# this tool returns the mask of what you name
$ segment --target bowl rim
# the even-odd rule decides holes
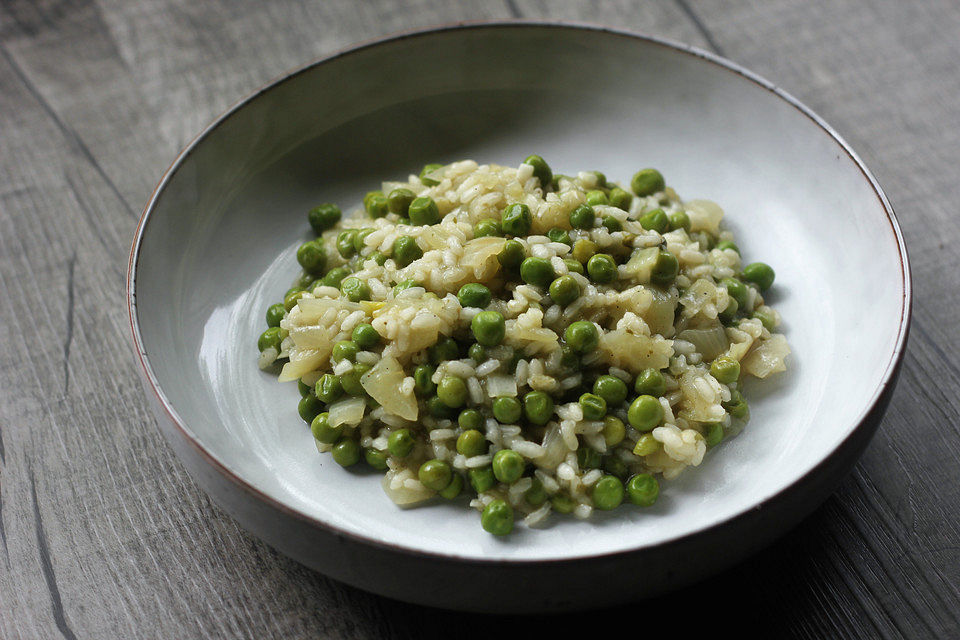
[[[774,502],[815,475],[878,419],[874,413],[888,398],[902,363],[912,315],[912,276],[905,241],[893,207],[871,171],[838,132],[804,103],[765,78],[722,56],[691,45],[630,30],[577,21],[522,19],[501,19],[458,22],[397,32],[350,45],[279,75],[225,110],[192,139],[178,154],[152,192],[141,214],[130,251],[125,288],[130,328],[142,376],[160,407],[179,434],[216,472],[243,492],[277,510],[325,533],[390,552],[397,552],[411,556],[487,566],[532,566],[620,556],[665,547],[716,530]],[[847,436],[806,472],[766,498],[723,519],[649,545],[640,544],[614,551],[538,559],[465,557],[458,554],[423,550],[356,533],[321,520],[274,498],[251,484],[205,447],[180,417],[163,391],[154,373],[142,339],[137,313],[136,286],[140,251],[150,217],[167,185],[193,151],[213,130],[261,95],[317,67],[366,50],[400,41],[448,33],[513,28],[533,28],[591,32],[640,41],[708,62],[718,69],[741,77],[777,96],[815,124],[834,140],[867,180],[883,209],[898,246],[903,294],[896,342],[879,383]]]

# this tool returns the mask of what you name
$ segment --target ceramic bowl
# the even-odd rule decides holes
[[[708,53],[657,39],[600,28],[552,24],[506,23],[466,25],[403,35],[352,48],[294,72],[239,103],[197,137],[174,162],[145,208],[129,260],[128,299],[135,346],[163,434],[199,485],[246,529],[300,562],[350,584],[398,599],[444,607],[507,612],[586,608],[671,590],[729,566],[790,528],[824,499],[856,460],[876,428],[893,388],[907,335],[911,293],[905,247],[892,209],[869,171],[838,135],[806,107],[762,78]],[[657,166],[682,196],[720,202],[746,260],[769,261],[778,272],[771,303],[781,312],[792,351],[787,374],[748,388],[753,417],[743,433],[710,452],[702,465],[663,485],[662,498],[652,509],[623,508],[587,521],[556,517],[545,529],[518,528],[504,540],[483,532],[476,512],[459,503],[400,510],[383,494],[377,474],[347,471],[316,451],[311,435],[296,414],[297,388],[257,369],[256,341],[267,305],[279,299],[296,275],[295,247],[307,238],[306,210],[327,200],[351,209],[382,180],[414,173],[424,164],[465,158],[517,165],[529,153],[540,153],[560,173],[595,167],[624,182],[640,167]]]

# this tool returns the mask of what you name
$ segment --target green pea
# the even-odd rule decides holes
[[[312,288],[309,286],[313,283],[316,276],[304,270],[299,276],[296,284],[297,288],[303,290],[308,291]],[[301,249],[303,248],[301,245]]]
[[[526,256],[526,252],[521,242],[512,239],[506,241],[498,256],[498,260],[502,268],[506,270],[516,270],[521,264]]]
[[[555,273],[550,261],[544,258],[536,257],[528,257],[521,262],[520,271],[521,279],[528,284],[547,288],[555,276]]]
[[[581,294],[580,287],[576,279],[569,275],[564,275],[553,280],[548,289],[550,297],[554,303],[563,306],[567,306],[576,300]]]
[[[533,174],[539,181],[542,189],[546,190],[553,180],[553,174],[551,169],[541,156],[537,155],[529,155],[522,163],[533,166]]]
[[[595,214],[593,209],[589,204],[584,204],[577,207],[571,211],[568,218],[571,226],[575,229],[589,229],[594,226],[595,218]]]
[[[510,449],[503,449],[494,454],[492,465],[493,472],[497,480],[506,484],[511,484],[519,480],[523,473],[525,467],[525,463],[522,456],[518,453]]]
[[[271,347],[275,348],[279,353],[282,340],[282,330],[278,327],[271,327],[264,331],[258,338],[258,348],[261,352]]]
[[[583,393],[578,400],[583,413],[584,419],[589,420],[601,420],[606,415],[607,407],[606,401],[601,397],[592,393]]]
[[[339,288],[344,278],[348,277],[352,271],[347,267],[336,267],[327,272],[322,281],[323,285]]]
[[[306,292],[301,290],[297,291],[290,291],[285,295],[283,304],[286,311],[290,311],[295,306],[297,306],[297,301],[302,298],[303,298]]]
[[[622,231],[623,227],[622,222],[614,216],[605,216],[602,220],[602,224],[608,231],[612,233]]]
[[[730,297],[736,300],[739,308],[746,308],[748,301],[748,293],[747,286],[742,282],[734,278],[722,278],[719,283],[721,286],[725,287]]]
[[[551,499],[551,504],[553,511],[563,514],[568,514],[572,512],[576,505],[572,498],[563,494],[556,494]]]
[[[451,500],[459,496],[463,488],[463,480],[461,476],[457,474],[453,474],[450,483],[442,490],[438,491],[438,495],[445,499]]]
[[[617,268],[616,263],[612,256],[605,254],[596,254],[589,259],[586,266],[587,272],[591,280],[599,284],[610,283],[617,279]]]
[[[754,312],[752,317],[760,320],[763,326],[769,331],[774,331],[776,327],[776,319],[774,315],[765,311],[754,311]]]
[[[341,283],[340,287],[341,293],[347,297],[352,302],[358,302],[371,299],[371,289],[367,283],[354,276],[351,276],[344,279]]]
[[[439,209],[435,201],[429,197],[418,197],[411,202],[409,206],[409,215],[411,222],[415,225],[422,226],[433,225],[439,223],[441,219]]]
[[[301,397],[304,397],[312,393],[313,393],[313,386],[305,384],[301,378],[297,382],[298,390]]]
[[[655,169],[649,168],[638,171],[633,177],[631,181],[631,188],[637,196],[645,197],[664,190],[665,186],[665,182],[663,177],[660,172]]]
[[[586,204],[592,206],[609,205],[609,199],[606,193],[601,190],[591,190],[586,193]]]
[[[578,466],[582,469],[593,469],[598,468],[602,462],[602,455],[594,449],[582,445],[577,451],[577,456]]]
[[[354,343],[359,347],[365,350],[373,347],[379,344],[381,339],[379,333],[369,323],[359,323],[353,330],[351,336]]]
[[[503,235],[500,223],[498,220],[492,219],[484,219],[477,223],[474,228],[474,238],[487,237],[499,237]]]
[[[411,279],[406,279],[396,284],[393,289],[393,293],[395,298],[401,292],[410,288],[416,287],[420,287],[423,285],[421,283],[415,280]]]
[[[734,358],[727,356],[722,356],[717,358],[711,363],[710,368],[711,375],[719,382],[723,384],[732,384],[738,380],[740,373],[740,363]]]
[[[642,371],[637,377],[634,384],[634,390],[637,394],[658,397],[662,396],[666,390],[666,382],[662,373],[656,369],[649,368]]]
[[[373,367],[364,363],[358,363],[353,366],[352,370],[340,375],[340,383],[343,390],[348,394],[354,397],[364,397],[366,393],[360,381],[361,377]]]
[[[547,233],[547,237],[553,242],[563,243],[572,246],[572,241],[568,232],[565,230],[558,227],[553,227]]]
[[[626,383],[619,378],[611,375],[603,375],[596,380],[593,386],[593,393],[600,397],[610,406],[618,406],[624,402],[627,396],[628,391]]]
[[[432,163],[424,165],[419,175],[421,182],[422,183],[427,186],[436,186],[440,184],[440,182],[434,178],[426,177],[430,174],[443,167],[444,165]]]
[[[618,187],[615,187],[610,191],[609,196],[610,205],[625,211],[629,211],[634,197],[628,192]]]
[[[523,404],[524,414],[529,422],[535,425],[543,425],[547,423],[553,415],[554,409],[554,403],[552,398],[546,393],[542,391],[530,391],[523,397]]]
[[[401,236],[394,241],[392,249],[392,255],[398,266],[402,267],[406,267],[414,261],[420,259],[423,255],[423,251],[418,245],[415,238],[411,236]]]
[[[323,408],[323,404],[315,395],[311,394],[301,398],[298,404],[298,412],[300,416],[306,423],[311,424],[318,414],[320,414]]]
[[[433,364],[438,365],[446,361],[459,359],[459,349],[456,342],[451,338],[447,336],[441,336],[436,343],[428,349],[428,356]]]
[[[598,188],[603,188],[607,186],[607,179],[604,173],[595,170],[590,172],[596,176],[596,184]]]
[[[567,258],[563,260],[569,271],[583,275],[585,271],[582,263],[572,258]]]
[[[503,536],[510,534],[513,528],[514,522],[514,516],[512,507],[505,501],[501,499],[497,499],[490,502],[483,510],[481,517],[481,524],[484,530],[494,535]]]
[[[638,506],[647,507],[651,506],[656,502],[659,492],[659,485],[655,477],[649,474],[637,474],[630,479],[627,484],[627,496],[632,503]]]
[[[389,211],[389,204],[387,199],[381,191],[371,191],[366,194],[363,201],[364,207],[370,217],[375,218],[380,218],[385,216]]]
[[[649,455],[658,451],[661,447],[661,443],[650,433],[644,433],[638,439],[632,451],[634,455],[641,456]]]
[[[529,233],[532,222],[531,212],[527,205],[520,203],[514,203],[505,208],[501,215],[501,228],[504,233],[516,236],[525,236]]]
[[[392,432],[388,437],[388,450],[392,456],[403,458],[410,454],[415,445],[415,440],[410,430],[403,428]]]
[[[417,196],[409,189],[400,187],[393,190],[388,194],[387,199],[390,212],[398,214],[401,216],[406,216],[410,205]]]
[[[544,488],[539,479],[533,478],[531,487],[524,493],[524,497],[528,504],[534,507],[539,507],[545,503],[548,497]]]
[[[612,475],[604,475],[594,486],[592,492],[593,503],[596,509],[603,510],[612,510],[622,503],[624,495],[624,487],[622,482],[616,477]]]
[[[439,419],[451,419],[454,414],[453,410],[437,396],[434,396],[427,400],[427,409],[429,414],[433,417]]]
[[[490,303],[492,296],[490,289],[483,285],[478,283],[467,283],[460,288],[457,295],[458,300],[462,307],[467,307],[484,308]]]
[[[668,251],[664,249],[660,250],[655,263],[651,271],[651,282],[660,285],[666,285],[671,283],[675,279],[679,272],[679,263],[676,257]]]
[[[730,241],[722,241],[717,244],[715,248],[721,250],[734,250],[739,256],[740,252],[738,246],[734,242]]]
[[[739,391],[735,390],[731,390],[731,400],[720,404],[734,418],[742,420],[748,419],[749,415],[749,408],[748,404]]]
[[[371,448],[364,449],[364,458],[366,463],[372,468],[379,471],[384,471],[388,468],[387,461],[387,456],[384,452]]]
[[[718,315],[719,319],[726,324],[731,324],[736,320],[736,316],[739,309],[739,305],[735,298],[728,298],[728,304]]]
[[[486,466],[479,468],[473,468],[468,471],[468,475],[472,488],[479,494],[489,490],[497,483],[491,466]]]
[[[341,210],[336,204],[330,203],[325,203],[311,209],[308,213],[308,221],[315,234],[319,236],[326,230],[333,227],[341,218]]]
[[[664,411],[658,399],[649,395],[641,395],[632,402],[628,410],[628,420],[631,425],[639,431],[644,432],[650,431],[656,427],[662,420]]]
[[[755,262],[744,267],[742,274],[743,279],[756,284],[761,291],[765,291],[771,287],[775,278],[775,271],[768,265],[761,262]]]
[[[639,218],[639,222],[644,229],[655,231],[662,234],[666,232],[669,226],[669,219],[663,210],[658,208],[645,214]]]
[[[328,373],[321,376],[318,380],[315,387],[315,393],[318,398],[325,403],[329,404],[337,400],[342,394],[343,390],[340,381],[339,376]]]
[[[598,247],[595,242],[585,239],[580,239],[575,242],[572,253],[572,258],[582,263],[586,263],[590,258],[597,253]]]
[[[368,260],[372,260],[379,266],[383,266],[387,259],[386,255],[378,251],[375,251],[366,258]]]
[[[456,442],[456,449],[458,453],[467,457],[472,457],[484,454],[487,449],[486,441],[483,434],[474,428],[461,433]]]
[[[323,245],[315,240],[308,242],[304,242],[297,251],[297,260],[306,272],[313,276],[317,276],[322,274],[324,269],[327,265],[327,252],[323,250]]]
[[[613,447],[620,443],[625,438],[626,430],[624,422],[615,416],[607,415],[604,419],[604,426],[602,432],[605,442],[608,447]]]
[[[418,365],[414,371],[415,390],[420,396],[430,395],[434,393],[436,389],[436,385],[431,381],[435,370],[431,365]]]
[[[349,467],[360,461],[360,446],[355,440],[345,438],[336,443],[330,451],[335,462],[344,467]]]
[[[335,444],[340,437],[344,429],[343,425],[333,426],[329,424],[329,413],[324,412],[317,415],[311,423],[311,431],[315,439],[326,444]]]
[[[356,356],[359,351],[359,347],[355,342],[346,340],[336,342],[332,350],[331,359],[335,362],[346,359],[352,362],[355,360]]]
[[[355,242],[357,231],[356,229],[349,229],[341,232],[338,236],[336,242],[337,249],[339,253],[344,259],[348,259],[356,253]]]
[[[710,448],[714,447],[722,441],[724,437],[724,433],[723,424],[716,422],[712,423],[707,423],[703,425],[704,431],[704,437],[707,447]]]
[[[493,311],[483,311],[474,316],[471,322],[471,329],[475,339],[479,344],[489,347],[499,345],[505,336],[505,321],[503,317],[499,312]]]
[[[452,480],[453,474],[451,467],[447,462],[437,459],[432,459],[423,463],[419,468],[418,473],[418,477],[421,483],[428,488],[435,491],[440,491],[446,488]]]
[[[271,328],[279,327],[281,321],[285,314],[285,309],[283,303],[276,303],[267,308],[266,317],[267,326]]]
[[[628,476],[629,472],[627,464],[617,457],[612,455],[604,457],[601,468],[609,474],[616,477],[622,481]]]
[[[468,392],[466,384],[462,378],[451,376],[446,376],[438,383],[437,394],[441,401],[447,406],[451,408],[458,408],[464,405],[468,396]]]
[[[494,417],[502,424],[516,424],[519,420],[522,414],[522,406],[520,401],[514,397],[498,397],[493,401],[492,409]]]
[[[586,353],[595,349],[599,343],[599,334],[597,328],[592,322],[586,321],[576,321],[568,326],[564,333],[564,338],[568,345],[575,351],[579,353]]]
[[[689,231],[691,227],[691,222],[688,215],[685,211],[679,210],[669,214],[669,229],[672,231],[682,229],[686,231]]]
[[[369,228],[357,229],[353,237],[354,251],[359,255],[366,247],[365,239],[376,230]]]
[[[484,362],[487,358],[485,346],[475,343],[468,348],[468,357],[474,360],[478,364]]]

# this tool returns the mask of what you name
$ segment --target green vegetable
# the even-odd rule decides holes
[[[357,230],[355,229],[348,229],[338,234],[336,244],[338,252],[344,259],[348,259],[356,253],[355,241]]]
[[[720,241],[715,247],[716,249],[723,250],[732,250],[739,254],[741,253],[738,247],[734,242],[730,241]]]
[[[553,174],[551,169],[541,156],[537,155],[529,155],[522,163],[533,166],[533,174],[539,181],[542,189],[546,190],[548,186],[552,184],[553,178]]]
[[[508,535],[512,531],[514,523],[513,509],[508,503],[501,499],[495,499],[488,504],[484,509],[481,516],[481,524],[484,530],[494,535],[501,536]]]
[[[280,303],[269,306],[266,313],[266,318],[267,326],[271,328],[279,327],[281,321],[285,314],[284,304]]]
[[[691,227],[691,222],[688,215],[685,211],[680,210],[669,214],[669,229],[672,231],[680,229],[687,231],[689,231]]]
[[[438,365],[446,361],[459,358],[459,349],[456,342],[451,338],[447,336],[441,336],[437,342],[428,349],[428,353],[430,360],[433,364]]]
[[[358,363],[354,365],[352,370],[340,375],[340,380],[341,386],[345,392],[354,397],[363,397],[366,393],[360,382],[361,376],[371,369],[370,365],[362,363]]]
[[[536,257],[528,257],[521,262],[520,271],[521,279],[528,284],[547,288],[555,276],[555,273],[550,261],[544,258]]]
[[[624,487],[622,482],[616,477],[612,475],[604,475],[595,485],[592,491],[592,497],[595,508],[602,510],[612,510],[621,504],[624,496]]]
[[[664,190],[665,186],[665,182],[663,176],[655,169],[648,168],[638,171],[633,177],[631,181],[631,188],[637,196],[645,197]]]
[[[594,226],[595,218],[595,214],[593,209],[588,203],[577,207],[570,212],[569,217],[569,224],[575,229],[589,229]]]
[[[342,395],[343,391],[340,381],[339,376],[329,373],[321,376],[318,380],[315,387],[315,393],[318,399],[327,404],[334,402]]]
[[[461,411],[458,417],[458,424],[462,430],[479,430],[483,424],[483,417],[479,410],[470,408]]]
[[[524,497],[528,504],[534,507],[539,507],[545,503],[548,497],[540,480],[536,478],[533,478],[531,487],[524,493]]]
[[[325,203],[311,209],[308,213],[308,221],[315,234],[319,236],[326,230],[333,227],[341,218],[341,209],[335,204],[329,203]]]
[[[553,242],[563,243],[572,246],[572,241],[568,232],[565,230],[558,227],[555,227],[550,229],[547,233],[548,238]]]
[[[530,209],[526,204],[518,203],[514,203],[505,208],[501,215],[501,228],[504,233],[516,236],[526,236],[531,228],[532,220]]]
[[[425,462],[419,467],[418,473],[418,477],[421,483],[428,488],[435,491],[440,491],[446,488],[452,480],[453,473],[451,467],[447,462],[437,459],[433,459]]]
[[[620,220],[613,216],[605,216],[602,221],[602,225],[611,233],[621,231],[623,230],[623,226]]]
[[[484,454],[487,449],[486,441],[483,434],[479,431],[475,429],[470,429],[461,433],[456,442],[456,449],[458,453],[467,457],[472,457]]]
[[[439,209],[435,201],[429,197],[418,197],[411,202],[408,210],[410,219],[413,224],[421,226],[432,225],[439,223],[441,219]]]
[[[562,494],[556,494],[551,499],[551,505],[553,510],[558,513],[564,514],[568,514],[572,512],[576,504],[569,496]]]
[[[404,217],[407,216],[409,207],[416,197],[412,191],[406,188],[397,188],[390,192],[387,196],[389,211]]]
[[[457,497],[461,493],[463,486],[463,480],[461,476],[457,474],[453,474],[451,481],[447,486],[447,487],[439,491],[438,494],[445,499],[451,500]]]
[[[746,308],[748,301],[748,293],[747,286],[740,281],[734,278],[724,278],[718,283],[726,289],[730,297],[736,300],[739,308]]]
[[[484,219],[477,223],[474,228],[474,238],[487,237],[497,237],[502,236],[502,232],[499,220],[489,219]]]
[[[478,364],[484,362],[487,358],[486,350],[484,346],[474,342],[468,349],[468,356]]]
[[[415,280],[411,279],[407,279],[397,283],[393,288],[393,292],[394,298],[403,291],[415,287],[420,287],[423,285],[421,283]]]
[[[593,393],[601,398],[610,406],[615,407],[623,403],[627,396],[628,391],[626,383],[621,379],[611,375],[603,375],[596,380],[593,386]]]
[[[739,391],[735,390],[731,390],[731,399],[729,402],[721,403],[722,407],[730,413],[731,417],[742,420],[746,420],[749,416],[749,408],[748,404]]]
[[[327,259],[326,253],[322,245],[316,241],[310,241],[301,245],[297,252],[297,258],[298,262],[304,269],[308,273],[314,276],[318,276],[322,274],[326,265]]]
[[[637,474],[630,479],[627,484],[627,496],[632,503],[639,506],[646,507],[653,505],[656,501],[659,493],[659,486],[655,477],[649,474]]]
[[[332,361],[337,362],[345,359],[352,362],[355,361],[356,356],[359,351],[359,347],[355,342],[347,340],[342,340],[334,344],[331,356]]]
[[[576,279],[569,275],[564,275],[553,280],[548,289],[550,297],[553,302],[562,306],[567,306],[576,300],[581,294],[580,287]]]
[[[609,194],[609,204],[625,211],[629,211],[634,197],[628,192],[618,187],[614,187]]]
[[[605,400],[599,396],[591,393],[583,393],[578,400],[583,413],[584,419],[589,420],[601,420],[606,415],[607,407]]]
[[[360,456],[360,447],[358,443],[351,439],[342,439],[332,447],[331,453],[334,461],[344,467],[351,466],[359,462]]]
[[[354,250],[359,255],[366,247],[365,238],[375,231],[371,228],[362,228],[364,229],[359,229],[353,237]]]
[[[661,421],[663,417],[663,408],[657,398],[649,395],[641,395],[632,402],[628,410],[628,420],[631,425],[639,431],[644,432],[650,431],[656,427]]]
[[[410,454],[413,449],[415,444],[415,440],[410,430],[403,428],[392,432],[388,438],[388,450],[390,454],[399,458],[403,458]]]
[[[616,263],[612,256],[605,254],[596,254],[591,257],[587,263],[586,269],[589,276],[593,281],[599,284],[609,283],[617,279],[617,268]]]
[[[493,311],[483,311],[474,316],[471,322],[471,329],[474,336],[478,343],[484,346],[491,347],[498,345],[503,339],[505,335],[505,321],[503,317],[499,312]]]
[[[644,229],[653,230],[661,234],[666,232],[669,226],[669,219],[663,210],[658,208],[645,214],[639,218],[639,222]]]
[[[546,393],[542,391],[530,391],[524,395],[523,404],[524,414],[529,422],[535,425],[543,425],[547,423],[553,415],[554,409],[554,403],[552,398]]]
[[[643,433],[637,441],[633,449],[633,454],[639,456],[645,456],[654,453],[660,449],[661,443],[655,439],[651,433]]]
[[[351,276],[344,279],[341,283],[340,287],[341,293],[347,297],[351,302],[359,302],[365,300],[369,300],[371,296],[371,289],[367,283],[354,276]]]
[[[374,191],[368,193],[364,198],[364,208],[370,217],[375,218],[380,218],[386,216],[389,211],[389,204],[387,199],[381,191]]]
[[[722,356],[717,358],[711,363],[710,368],[711,375],[719,382],[723,384],[730,384],[736,382],[739,377],[740,371],[740,363],[734,358],[727,356]]]
[[[351,336],[353,341],[361,348],[365,350],[369,349],[379,344],[381,339],[379,333],[369,323],[359,323],[353,330]]]
[[[586,239],[580,239],[575,242],[571,257],[581,263],[586,263],[589,259],[591,257],[597,253],[598,247],[594,242]]]
[[[526,256],[526,252],[522,243],[516,240],[511,239],[506,241],[498,256],[498,260],[502,268],[506,270],[516,270],[521,264]]]
[[[331,286],[339,289],[343,279],[350,275],[351,271],[348,267],[336,267],[327,272],[322,281],[323,286]]]
[[[343,425],[331,426],[329,422],[329,414],[326,412],[322,412],[315,417],[311,423],[311,431],[315,439],[326,444],[335,444],[340,437],[343,431]]]
[[[520,454],[510,449],[502,449],[493,456],[492,469],[497,480],[506,484],[511,484],[516,481],[522,476],[525,466],[525,462]]]
[[[479,494],[489,490],[497,483],[491,466],[486,466],[479,468],[473,468],[468,471],[468,477],[474,490]]]
[[[763,311],[754,311],[752,318],[759,319],[764,327],[769,331],[774,331],[776,327],[776,320],[774,314]]]
[[[775,278],[774,270],[767,264],[760,262],[756,262],[743,267],[742,278],[757,285],[761,291],[765,291],[771,287]]]
[[[703,425],[704,429],[704,437],[707,447],[710,448],[714,447],[722,441],[724,437],[724,433],[723,424],[715,422],[713,423],[707,423]]]
[[[599,334],[597,328],[592,322],[586,321],[576,321],[568,326],[564,333],[564,338],[568,345],[575,351],[579,353],[586,353],[591,351],[596,348],[599,343]]]
[[[411,236],[401,236],[394,241],[392,249],[392,255],[398,266],[405,267],[416,260],[420,259],[423,255],[423,251],[418,245],[415,238]]]
[[[476,283],[469,283],[462,285],[458,292],[457,297],[462,307],[468,307],[485,308],[490,302],[492,298],[492,294],[489,288],[482,284]]]
[[[731,324],[736,319],[736,315],[739,309],[739,305],[734,298],[729,298],[727,306],[718,315],[719,319],[726,324]]]
[[[462,378],[451,376],[447,376],[440,380],[437,389],[437,394],[441,401],[447,406],[451,408],[459,408],[465,404],[468,396],[468,392],[466,384]]]
[[[313,386],[305,384],[300,378],[297,382],[298,390],[301,397],[303,397],[312,393],[313,393]]]
[[[635,380],[634,386],[634,390],[637,394],[658,397],[662,396],[666,390],[666,383],[663,374],[657,369],[648,368],[642,371]]]
[[[514,397],[498,397],[493,401],[492,409],[494,417],[502,424],[516,424],[519,420],[522,414],[522,406],[520,401]]]
[[[425,176],[443,167],[444,165],[432,163],[424,165],[419,175],[419,177],[422,183],[427,186],[436,186],[441,183],[437,180]]]
[[[609,205],[609,199],[606,193],[601,190],[591,190],[586,193],[586,204],[592,206]]]
[[[582,263],[573,258],[567,258],[563,260],[569,271],[583,275],[585,271]]]
[[[418,365],[414,371],[415,390],[420,396],[430,395],[434,393],[436,389],[436,385],[431,381],[435,370],[431,365]]]
[[[578,466],[582,469],[592,469],[599,468],[602,461],[602,455],[594,449],[586,446],[581,446],[577,451],[577,456]]]
[[[364,458],[366,463],[372,468],[379,471],[386,471],[388,467],[387,462],[387,456],[384,452],[371,448],[364,449]]]
[[[306,423],[311,424],[318,414],[320,414],[323,408],[323,404],[315,395],[311,394],[301,398],[298,404],[298,412],[300,416]]]
[[[604,426],[602,432],[607,447],[613,447],[620,443],[625,438],[626,430],[624,422],[615,416],[607,415],[604,419]]]
[[[679,272],[679,263],[677,259],[673,254],[666,250],[660,250],[656,262],[651,271],[651,282],[660,285],[666,285],[671,283],[675,279]]]
[[[282,341],[282,330],[278,327],[270,327],[261,334],[258,339],[258,348],[261,352],[268,348],[273,347],[279,352]]]
[[[299,290],[301,291],[290,291],[285,295],[283,304],[286,311],[290,311],[295,306],[297,306],[297,301],[305,295],[305,291]]]
[[[455,412],[448,406],[438,396],[434,396],[427,400],[427,409],[429,414],[435,418],[440,419],[451,419]]]

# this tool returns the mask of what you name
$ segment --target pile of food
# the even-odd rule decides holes
[[[784,370],[787,342],[776,330],[780,317],[761,297],[774,281],[773,269],[761,262],[744,265],[731,233],[721,229],[722,208],[706,200],[682,201],[654,168],[638,171],[627,188],[610,182],[597,170],[559,176],[537,155],[512,168],[466,160],[446,165],[428,165],[404,182],[387,182],[364,198],[363,211],[346,218],[335,204],[318,205],[307,216],[316,237],[300,246],[296,256],[304,272],[282,300],[267,309],[267,330],[259,337],[260,367],[267,370],[281,361],[280,381],[300,381],[299,415],[309,424],[318,449],[345,467],[361,462],[385,473],[382,486],[393,502],[404,506],[468,493],[486,531],[499,535],[510,533],[517,517],[534,527],[554,512],[588,518],[594,509],[611,510],[625,502],[645,508],[657,501],[660,477],[668,479],[701,462],[707,450],[738,431],[750,416],[742,391],[744,376],[765,377]]]

